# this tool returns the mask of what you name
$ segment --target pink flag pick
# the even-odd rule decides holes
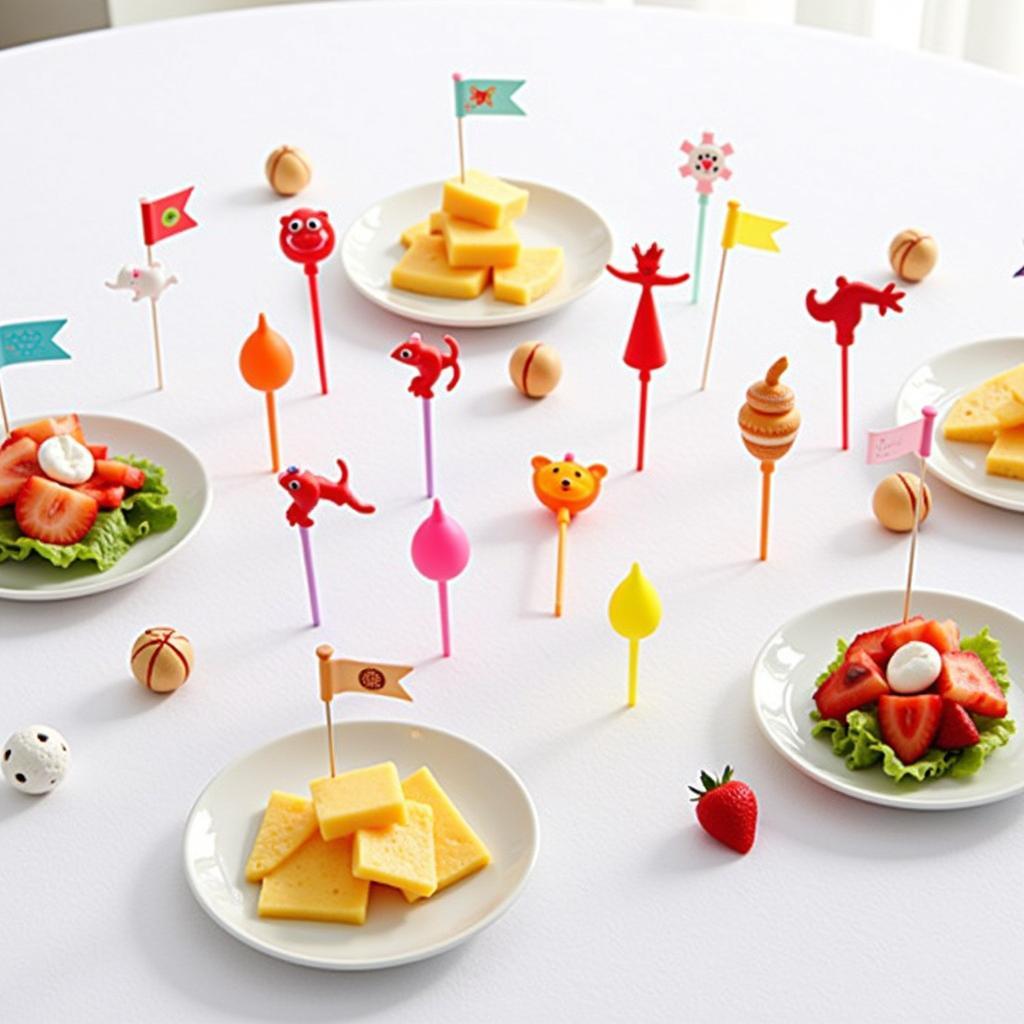
[[[438,583],[443,652],[444,658],[451,655],[450,629],[447,583],[463,571],[470,558],[470,545],[466,533],[458,523],[444,512],[439,499],[434,499],[432,512],[419,526],[412,540],[411,552],[414,565],[423,576]]]

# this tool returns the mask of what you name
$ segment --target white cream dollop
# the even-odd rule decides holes
[[[84,483],[93,475],[95,463],[92,452],[70,435],[55,435],[44,441],[40,446],[37,453],[37,460],[42,471],[56,482],[72,485]]]
[[[886,671],[887,680],[892,690],[899,694],[915,694],[924,691],[938,678],[942,668],[941,656],[938,650],[930,644],[920,641],[910,641],[897,649],[890,658]]]

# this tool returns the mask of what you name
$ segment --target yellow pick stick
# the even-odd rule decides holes
[[[659,595],[652,584],[643,574],[638,563],[633,563],[629,574],[620,582],[611,595],[608,609],[609,621],[616,632],[629,640],[629,663],[628,706],[635,707],[637,700],[637,685],[639,641],[654,633],[661,621],[662,607]]]

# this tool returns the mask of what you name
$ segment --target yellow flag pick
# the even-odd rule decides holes
[[[398,681],[412,672],[412,667],[392,664],[363,662],[345,659],[332,659],[333,649],[330,645],[321,645],[315,650],[319,661],[320,695],[323,702],[330,702],[334,695],[346,692],[354,692],[412,701],[411,697]]]

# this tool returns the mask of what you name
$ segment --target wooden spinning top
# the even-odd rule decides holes
[[[793,390],[779,380],[788,367],[788,359],[784,356],[773,363],[763,380],[752,384],[746,392],[746,401],[740,410],[738,418],[742,441],[749,452],[763,461],[774,461],[785,455],[795,442],[801,421]]]

